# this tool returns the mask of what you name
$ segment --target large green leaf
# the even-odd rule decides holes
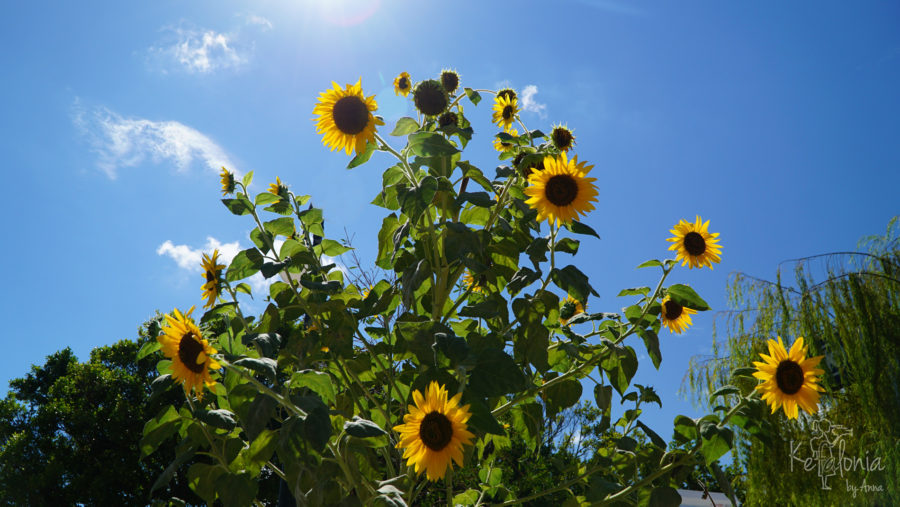
[[[440,134],[432,132],[419,132],[409,136],[408,141],[410,150],[414,155],[422,157],[427,157],[445,155],[450,155],[458,152],[459,150]]]
[[[398,120],[397,121],[394,129],[391,133],[392,136],[402,136],[410,134],[415,131],[419,129],[419,126],[415,119],[408,117],[403,117]]]
[[[325,403],[334,403],[336,400],[334,386],[331,378],[327,373],[309,370],[295,372],[291,378],[290,385],[292,389],[298,389],[302,387],[308,388],[319,395]]]
[[[681,284],[675,284],[666,289],[667,295],[674,301],[684,307],[700,311],[705,311],[710,310],[709,305],[689,286]]]
[[[468,383],[470,391],[484,397],[500,396],[509,393],[521,391],[525,386],[525,377],[511,356],[500,349],[484,349],[479,355],[477,364],[472,372]]]
[[[226,280],[230,282],[238,281],[253,275],[261,269],[263,262],[263,256],[255,247],[239,252],[233,259],[226,273]]]

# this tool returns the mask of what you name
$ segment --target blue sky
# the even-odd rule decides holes
[[[883,232],[890,217],[897,214],[900,158],[900,6],[893,2],[757,4],[730,2],[631,3],[596,0],[545,2],[428,2],[364,0],[286,1],[19,2],[0,21],[0,145],[3,155],[4,199],[2,265],[6,267],[0,307],[4,308],[0,386],[66,345],[84,360],[93,347],[136,336],[137,326],[156,311],[200,305],[199,252],[217,246],[232,252],[249,246],[249,219],[234,217],[219,203],[218,166],[255,172],[257,193],[277,176],[323,208],[331,237],[350,231],[361,258],[371,262],[383,210],[367,204],[377,191],[388,159],[376,157],[360,169],[345,171],[348,156],[324,149],[311,121],[315,98],[335,80],[342,84],[361,79],[366,94],[376,94],[387,133],[396,119],[414,111],[392,93],[391,82],[400,71],[408,71],[415,81],[436,76],[445,66],[458,69],[464,87],[493,88],[507,84],[530,98],[522,118],[531,129],[563,122],[575,129],[578,157],[593,164],[600,191],[597,209],[586,220],[604,239],[584,242],[576,263],[584,266],[602,297],[589,302],[593,311],[618,311],[632,300],[614,297],[621,288],[655,283],[655,272],[634,269],[642,260],[666,257],[668,230],[680,219],[701,215],[721,237],[723,260],[713,271],[679,269],[670,281],[692,284],[716,310],[725,310],[728,274],[737,271],[771,279],[780,260],[855,247],[859,236]],[[667,437],[675,414],[701,415],[675,394],[691,356],[709,351],[714,312],[706,312],[681,336],[661,332],[663,363],[658,373],[646,359],[635,381],[656,386],[666,404],[648,412],[648,422]],[[491,146],[490,103],[466,108],[477,132],[467,156],[490,175],[497,162]]]

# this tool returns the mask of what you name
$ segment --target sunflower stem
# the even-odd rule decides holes
[[[236,372],[266,394],[273,398],[290,411],[299,417],[305,419],[307,416],[306,412],[294,405],[291,401],[262,383],[239,367],[231,364],[231,363],[221,358],[215,359],[227,368]]]
[[[228,470],[228,465],[223,454],[215,445],[214,440],[209,433],[205,425],[202,421],[198,421],[199,425],[209,444],[214,456],[222,467]],[[189,395],[186,395],[186,399],[193,415],[196,409]]]
[[[398,152],[392,147],[376,132],[374,134],[376,140],[381,143],[384,149],[395,156],[401,163],[411,184],[416,185],[415,173],[414,173],[409,165],[407,158]]]

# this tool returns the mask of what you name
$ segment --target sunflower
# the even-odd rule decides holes
[[[458,126],[459,119],[457,114],[451,111],[448,111],[441,114],[438,119],[438,124],[439,128],[445,128],[451,126]]]
[[[178,309],[174,309],[172,315],[165,315],[166,325],[162,326],[161,333],[156,339],[161,343],[164,355],[172,360],[172,375],[175,380],[182,382],[185,392],[189,394],[192,389],[196,393],[198,398],[202,398],[204,384],[208,388],[215,385],[209,374],[210,369],[216,370],[222,367],[210,356],[218,351],[209,345],[207,340],[203,339],[199,329],[190,317],[194,307],[184,314],[180,313]]]
[[[511,98],[498,94],[495,98],[495,102],[493,108],[492,122],[503,128],[504,131],[508,132],[511,130],[513,122],[518,112],[518,103],[515,97]]]
[[[709,220],[702,224],[701,218],[697,214],[695,223],[691,223],[683,219],[669,231],[676,236],[666,240],[674,243],[668,250],[677,250],[676,260],[683,260],[682,266],[689,264],[691,269],[695,267],[701,268],[705,265],[713,269],[712,263],[720,263],[721,247],[718,242],[719,233],[708,233]]]
[[[221,182],[222,192],[223,196],[233,193],[235,190],[235,178],[234,174],[229,171],[223,166],[220,174],[221,178]]]
[[[568,223],[594,208],[590,201],[596,201],[597,190],[593,183],[596,179],[585,176],[593,167],[583,162],[579,163],[576,156],[569,160],[565,152],[557,156],[548,156],[544,158],[542,170],[533,170],[528,178],[529,186],[523,191],[531,197],[525,202],[538,211],[537,222],[548,219],[551,224],[555,221],[557,225]]]
[[[818,384],[818,376],[824,373],[822,369],[815,368],[824,356],[806,358],[808,347],[804,347],[804,337],[798,337],[788,352],[778,336],[778,341],[768,340],[768,355],[760,353],[763,362],[753,362],[758,371],[753,373],[753,376],[764,381],[755,388],[762,392],[762,397],[771,407],[771,412],[775,413],[782,405],[787,418],[794,419],[798,418],[798,406],[809,414],[816,413],[820,393],[825,390]]]
[[[513,100],[517,99],[517,95],[515,91],[511,88],[504,88],[499,90],[497,94],[498,97],[504,97]]]
[[[571,296],[567,295],[566,299],[563,302],[563,308],[561,311],[559,321],[561,325],[566,325],[574,316],[585,312],[586,308],[586,304],[584,304]],[[565,318],[563,318],[563,314],[565,314],[564,307],[568,304],[572,305],[572,312]]]
[[[354,148],[357,154],[364,152],[367,142],[375,142],[375,125],[385,125],[382,119],[373,116],[372,112],[377,110],[377,104],[373,96],[366,98],[361,88],[361,79],[355,85],[347,84],[344,90],[334,81],[333,88],[320,94],[318,101],[312,112],[319,116],[312,119],[316,122],[316,133],[324,134],[323,144],[333,149],[342,149],[349,155]]]
[[[513,148],[513,143],[509,142],[505,142],[495,136],[495,140],[493,146],[495,150],[502,153],[509,150]],[[516,128],[511,128],[507,133],[514,137],[518,137],[518,132]]]
[[[428,80],[418,83],[413,91],[413,98],[415,106],[423,115],[430,116],[437,116],[447,109],[449,103],[449,96],[441,83],[436,80]]]
[[[443,87],[448,94],[453,94],[457,89],[460,81],[458,73],[454,70],[443,70],[440,77],[441,83]]]
[[[394,426],[394,431],[400,432],[400,439],[396,446],[399,449],[405,449],[403,456],[407,461],[407,466],[414,466],[417,474],[425,470],[429,481],[436,481],[444,477],[447,467],[452,466],[451,459],[459,466],[463,466],[462,444],[470,445],[474,435],[467,430],[467,422],[471,416],[468,405],[459,406],[461,394],[457,394],[448,400],[447,389],[433,380],[423,395],[418,389],[413,392],[414,405],[408,405],[408,412],[403,419],[405,424]]]
[[[276,177],[276,182],[269,185],[268,192],[277,196],[281,196],[283,192],[287,190],[287,187],[281,182],[279,177]]]
[[[478,293],[484,293],[483,287],[470,271],[466,270],[463,276],[463,283],[466,288],[471,292]]]
[[[218,264],[218,258],[219,254],[217,248],[210,257],[204,253],[202,260],[202,266],[204,273],[205,282],[201,287],[203,291],[202,296],[207,301],[203,308],[212,308],[221,293],[221,282],[220,273],[226,266]]]
[[[558,125],[552,128],[550,137],[553,144],[556,148],[563,152],[567,152],[575,145],[575,138],[573,132],[566,126]]]
[[[411,83],[410,76],[408,72],[403,72],[396,77],[393,83],[396,96],[401,94],[405,97],[408,96],[411,89]]]
[[[688,328],[693,323],[690,315],[698,313],[695,310],[684,307],[674,301],[667,295],[663,299],[661,303],[661,315],[662,324],[668,328],[670,332],[680,334]]]

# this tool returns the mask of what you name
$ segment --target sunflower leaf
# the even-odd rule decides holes
[[[731,373],[732,377],[752,377],[757,370],[756,368],[752,367],[741,367],[733,369]]]
[[[650,289],[649,287],[638,287],[632,288],[624,289],[618,293],[618,297],[637,295],[645,296],[649,293]]]
[[[253,171],[250,171],[242,177],[242,182],[245,188],[249,186],[252,181],[253,177]]]
[[[659,346],[659,339],[657,333],[651,329],[647,329],[639,326],[636,330],[643,340],[645,344],[648,354],[652,361],[655,368],[658,370],[661,363],[661,354]]]
[[[411,152],[415,155],[421,157],[426,157],[446,155],[451,155],[460,151],[454,146],[444,137],[438,133],[430,132],[419,132],[408,136],[408,145]]]
[[[394,129],[390,135],[395,136],[404,136],[414,132],[419,129],[419,126],[415,119],[408,117],[403,117],[398,120],[397,121]]]
[[[681,284],[674,284],[666,289],[668,296],[674,301],[684,307],[700,311],[705,311],[710,310],[709,305],[689,286]]]
[[[365,149],[362,153],[358,153],[350,162],[347,167],[347,169],[351,169],[363,164],[369,160],[376,149],[376,146],[372,143],[367,141]]]
[[[330,257],[336,257],[352,249],[351,247],[347,247],[336,241],[331,239],[323,239],[321,243],[315,247],[316,253],[321,253]]]
[[[228,410],[222,409],[214,409],[216,410],[204,411],[195,414],[196,417],[202,421],[214,427],[224,429],[228,431],[232,430],[237,424],[233,413]]]
[[[235,256],[227,270],[226,275],[226,280],[232,282],[244,279],[256,273],[262,268],[263,260],[262,254],[255,248],[251,248],[240,252]]]
[[[579,241],[571,238],[562,238],[556,243],[555,247],[555,251],[560,252],[568,253],[573,255],[577,254],[580,243]]]
[[[325,403],[334,403],[336,399],[335,391],[332,382],[331,377],[326,373],[308,370],[295,372],[291,378],[290,383],[291,390],[298,389],[302,387],[306,387],[320,396]]]
[[[251,287],[246,283],[240,283],[235,287],[235,291],[238,292],[242,292],[251,296],[252,299],[252,296]]]
[[[387,435],[387,432],[375,423],[369,420],[363,419],[353,415],[352,419],[344,423],[344,430],[348,434],[355,437],[362,438],[375,437]]]
[[[674,430],[675,432],[673,437],[675,441],[683,443],[695,440],[698,436],[696,424],[694,420],[684,415],[678,415],[674,420]]]
[[[711,401],[720,396],[725,396],[737,394],[740,394],[740,390],[736,387],[731,385],[725,385],[714,392],[710,396]]]
[[[555,285],[579,301],[586,301],[589,294],[599,297],[595,290],[591,287],[587,276],[573,265],[569,265],[561,269],[555,267],[551,272],[551,278]]]
[[[570,223],[566,223],[565,226],[570,232],[578,234],[595,236],[597,239],[601,239],[600,237],[594,229],[576,220],[572,220]]]
[[[266,230],[274,236],[282,235],[280,236],[290,237],[295,231],[295,225],[292,217],[281,217],[264,223],[263,225]]]
[[[253,208],[253,204],[248,199],[242,195],[240,195],[236,198],[230,199],[222,199],[223,204],[235,215],[243,215],[250,214]]]
[[[501,396],[508,393],[517,392],[525,387],[525,377],[513,358],[503,351],[499,349],[490,348],[483,351],[479,354],[477,366],[472,370],[468,386],[473,393],[484,397]]]
[[[659,486],[650,491],[648,507],[676,507],[682,504],[682,498],[675,488],[668,486]],[[643,428],[644,428],[643,424],[639,422]]]
[[[479,92],[471,88],[466,87],[464,90],[466,94],[468,99],[474,104],[472,105],[476,105],[481,101],[481,96]]]
[[[136,356],[136,360],[140,360],[148,355],[161,349],[161,343],[157,340],[154,339],[145,343],[141,348]]]
[[[637,266],[637,269],[649,267],[661,267],[664,265],[658,260],[654,259],[643,262],[642,264],[641,264]]]
[[[277,363],[275,360],[268,358],[243,358],[234,362],[234,365],[238,366],[242,366],[267,376],[271,379],[274,379],[276,375]]]
[[[282,198],[278,195],[268,192],[264,192],[257,195],[255,199],[255,204],[258,206],[262,206],[274,203],[280,201]]]

